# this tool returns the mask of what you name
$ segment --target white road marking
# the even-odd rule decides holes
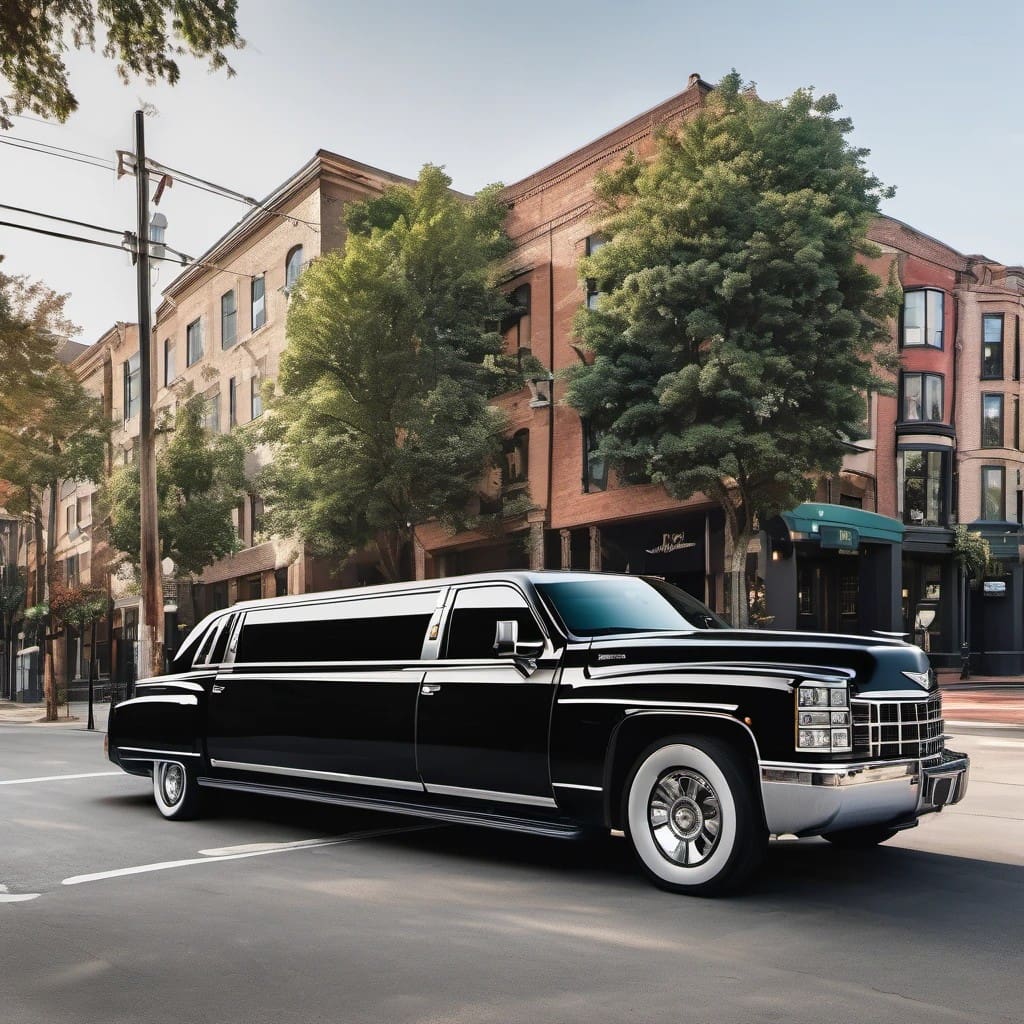
[[[352,838],[354,834],[347,836],[339,836],[289,842],[276,843],[270,842],[239,845],[238,846],[208,849],[197,851],[202,857],[230,857],[238,854],[272,852],[291,849],[299,849],[324,845],[331,843],[339,843]]]
[[[243,852],[231,853],[205,852],[210,855],[176,861],[160,862],[113,870],[73,876],[62,880],[62,886],[75,885],[131,875],[268,855],[343,844],[361,840],[402,833],[408,833],[441,827],[436,824],[419,825],[389,828],[353,833],[346,836],[276,844],[250,844],[260,849],[247,849]]]
[[[49,782],[119,775],[126,774],[121,771],[105,771],[101,772],[59,775],[20,779],[4,780],[0,780],[0,786],[7,785]]]
[[[8,892],[8,888],[5,884],[0,884],[0,903],[9,903],[29,901],[38,898],[39,893],[12,894]]]

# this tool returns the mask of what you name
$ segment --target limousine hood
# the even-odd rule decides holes
[[[792,670],[794,676],[831,672],[852,677],[855,690],[860,693],[913,689],[932,690],[937,685],[926,657],[919,648],[899,640],[878,637],[753,630],[702,630],[686,633],[626,634],[596,638],[591,643],[587,660],[589,666],[605,677],[618,666],[626,676],[633,666],[656,666],[700,665],[730,672],[765,668]]]

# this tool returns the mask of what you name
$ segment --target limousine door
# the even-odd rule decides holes
[[[246,611],[233,664],[223,666],[210,699],[208,746],[212,767],[220,772],[243,773],[271,784],[302,786],[335,784],[423,791],[416,772],[414,743],[415,709],[423,668],[419,655],[438,594],[423,592],[413,594],[276,606]]]
[[[546,806],[554,806],[548,761],[549,726],[554,692],[554,658],[527,675],[509,658],[497,658],[494,648],[496,623],[503,620],[517,620],[522,641],[545,639],[523,595],[511,585],[486,585],[459,589],[448,617],[439,662],[429,666],[419,690],[417,709],[417,765],[428,792],[455,797]]]

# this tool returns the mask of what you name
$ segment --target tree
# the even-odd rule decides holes
[[[388,580],[403,578],[412,524],[434,517],[453,527],[465,521],[467,505],[487,464],[496,457],[502,420],[488,405],[490,395],[521,385],[521,375],[503,352],[497,325],[509,306],[492,282],[492,269],[509,245],[502,227],[506,211],[495,185],[470,200],[450,192],[450,180],[439,168],[427,165],[414,187],[394,187],[381,198],[351,206],[346,214],[349,233],[345,250],[321,257],[307,269],[291,297],[287,325],[288,347],[282,359],[278,396],[270,403],[262,436],[273,446],[273,460],[259,480],[275,532],[301,536],[314,550],[342,558],[375,543],[380,573]]]
[[[35,529],[38,588],[49,587],[55,575],[54,555],[57,527],[58,484],[64,480],[100,480],[110,425],[103,416],[101,400],[88,394],[69,368],[56,360],[55,352],[70,326],[62,314],[65,298],[42,285],[4,276],[0,285],[0,350],[11,357],[0,373],[0,480],[7,481],[7,511],[31,517]],[[48,721],[57,717],[56,692],[53,676],[53,635],[48,629],[45,635],[44,685]],[[43,543],[42,504],[45,495],[47,507],[44,562],[39,564]]]
[[[11,128],[10,115],[28,111],[64,122],[79,106],[71,90],[63,57],[69,43],[76,49],[95,49],[98,27],[105,36],[102,54],[117,61],[118,76],[127,84],[131,75],[143,76],[148,85],[162,79],[173,86],[181,75],[176,58],[188,53],[197,58],[208,57],[211,70],[225,69],[228,75],[234,75],[223,50],[244,47],[236,25],[237,0],[20,0],[5,0],[0,26],[0,74],[9,84],[11,93],[0,97],[0,128]]]
[[[611,240],[581,265],[604,294],[595,310],[580,310],[575,328],[595,359],[571,373],[567,400],[604,435],[599,448],[626,481],[657,481],[679,500],[702,492],[723,508],[731,550],[730,604],[736,625],[747,625],[745,554],[759,521],[808,499],[818,475],[839,470],[845,447],[864,421],[866,391],[888,389],[878,370],[894,366],[888,322],[900,301],[858,259],[877,252],[866,240],[866,229],[887,191],[864,167],[867,151],[849,145],[850,120],[837,117],[837,99],[801,88],[784,102],[763,102],[732,72],[719,85],[695,119],[659,137],[657,154],[647,165],[629,155],[620,167],[597,178],[601,231]]]
[[[91,646],[92,656],[89,663],[88,690],[88,712],[87,729],[94,729],[94,702],[96,631],[97,622],[107,613],[109,598],[102,588],[89,585],[83,586],[74,585],[69,586],[56,579],[53,586],[50,604],[50,612],[69,628],[77,630],[80,637],[84,638],[86,629],[91,627]]]
[[[238,540],[231,513],[246,493],[245,463],[246,443],[239,432],[211,436],[203,424],[204,398],[193,394],[180,404],[172,419],[163,424],[158,432],[166,441],[157,453],[157,493],[161,558],[173,560],[178,576],[197,576],[210,563],[237,550]],[[137,567],[140,559],[140,517],[139,474],[136,465],[120,466],[104,484],[99,505],[112,545]]]

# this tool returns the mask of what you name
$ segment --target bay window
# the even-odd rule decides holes
[[[899,453],[898,464],[900,480],[900,493],[903,522],[918,526],[940,526],[945,524],[948,487],[946,483],[949,464],[949,453],[937,450],[904,450]]]

